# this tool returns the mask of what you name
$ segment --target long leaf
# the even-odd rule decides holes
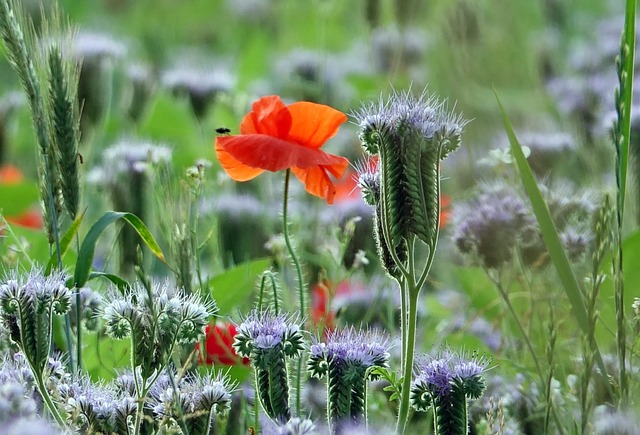
[[[567,256],[548,208],[539,189],[532,171],[528,163],[497,93],[494,88],[495,97],[498,103],[509,140],[511,152],[518,167],[525,190],[532,205],[533,210],[541,230],[543,239],[548,250],[552,262],[555,268],[572,307],[572,311],[580,328],[587,334],[590,327],[586,308],[578,282],[572,270]],[[598,347],[595,342],[593,349],[598,366],[603,374],[607,373]]]
[[[125,280],[117,275],[108,273],[94,271],[90,273],[88,280],[92,280],[96,278],[105,278],[117,287],[120,292],[124,294],[125,291],[130,288],[130,284]]]
[[[81,223],[85,215],[86,210],[79,215],[75,219],[60,241],[60,249],[61,259],[65,255],[69,248],[74,238],[77,233]],[[48,276],[51,272],[51,271],[58,261],[58,256],[55,251],[51,256],[47,264],[45,272],[45,276]]]
[[[166,264],[166,260],[162,251],[155,239],[146,226],[138,217],[131,213],[108,211],[91,227],[83,242],[79,252],[74,275],[74,283],[76,287],[80,288],[86,283],[90,276],[97,242],[100,236],[109,225],[121,219],[130,224],[136,231],[147,246],[156,257]]]

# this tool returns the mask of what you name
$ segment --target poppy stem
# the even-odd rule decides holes
[[[291,170],[287,168],[285,175],[285,180],[283,202],[283,233],[286,245],[297,273],[300,308],[301,318],[306,320],[305,297],[306,287],[303,279],[301,266],[290,239],[288,228],[288,195]],[[296,379],[296,414],[300,416],[301,406],[301,387],[302,365],[302,357],[300,357],[297,362]]]
[[[289,184],[291,171],[287,168],[285,176],[285,180],[283,202],[283,233],[286,245],[297,273],[300,307],[301,317],[304,319],[306,315],[305,294],[306,289],[302,274],[301,265],[290,239],[288,228],[288,198]]]

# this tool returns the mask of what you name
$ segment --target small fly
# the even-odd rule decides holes
[[[231,130],[229,128],[223,127],[219,127],[221,128],[216,128],[216,133],[222,135],[226,135],[230,134]]]

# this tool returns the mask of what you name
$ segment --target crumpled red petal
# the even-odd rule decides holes
[[[328,166],[318,166],[306,169],[293,167],[291,169],[294,174],[305,186],[305,190],[311,194],[322,198],[326,200],[328,204],[333,204],[337,189],[331,178],[329,177],[329,173],[338,178],[344,173],[348,165],[348,159],[341,158],[345,161]]]
[[[263,169],[251,167],[237,160],[228,152],[224,148],[219,142],[227,137],[217,137],[215,147],[217,157],[222,167],[229,176],[231,178],[236,181],[247,181],[253,179],[265,171]]]
[[[288,109],[278,96],[267,96],[261,98],[253,103],[251,112],[246,115],[240,125],[240,131],[243,135],[248,134],[263,134],[283,139],[285,140],[292,124],[292,117]]]
[[[309,148],[263,134],[247,134],[249,135],[227,136],[217,138],[216,144],[238,161],[245,165],[274,172],[285,169],[295,167],[303,169],[321,165],[327,166],[348,164],[344,158],[326,153],[322,150]]]
[[[316,149],[321,147],[325,142],[337,133],[340,125],[347,121],[347,116],[341,112],[328,106],[309,102],[299,102],[286,106],[292,117],[291,127],[289,131],[289,139],[303,146]]]

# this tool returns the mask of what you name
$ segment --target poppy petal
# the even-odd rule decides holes
[[[285,139],[291,126],[292,120],[291,114],[285,105],[278,96],[267,96],[261,98],[253,103],[252,107],[252,111],[245,116],[240,126],[240,132],[243,134],[262,134]]]
[[[244,164],[236,159],[228,152],[224,149],[220,143],[223,140],[227,137],[218,137],[216,140],[216,155],[221,165],[227,174],[235,181],[248,181],[260,175],[264,170],[259,168],[255,168]]]
[[[306,169],[296,168],[292,168],[292,171],[297,178],[305,185],[305,190],[311,194],[317,196],[326,200],[328,204],[332,204],[336,193],[336,187],[335,185],[327,173],[328,168],[324,166],[319,166]],[[339,170],[333,166],[330,171],[338,174]]]
[[[235,159],[245,165],[274,172],[285,169],[295,167],[305,169],[321,165],[339,168],[348,166],[348,162],[345,158],[329,154],[317,149],[313,149],[302,146],[273,137],[261,134],[249,134],[245,135],[218,137],[216,144],[221,147]]]
[[[337,133],[340,125],[347,121],[347,117],[344,113],[325,105],[307,102],[298,102],[287,106],[289,112],[292,118],[292,122],[288,137],[297,143],[306,147],[313,148],[319,148],[329,139]]]

